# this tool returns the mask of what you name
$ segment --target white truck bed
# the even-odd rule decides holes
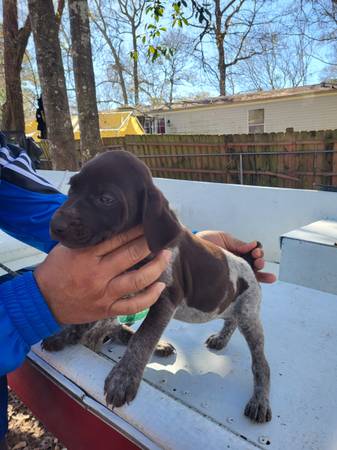
[[[265,331],[266,355],[271,368],[271,402],[273,418],[269,424],[252,424],[242,413],[252,393],[253,385],[249,350],[242,336],[237,330],[224,351],[210,351],[203,345],[207,337],[221,328],[221,321],[200,325],[191,325],[172,320],[163,336],[175,346],[177,353],[165,359],[153,358],[147,368],[137,397],[130,405],[111,411],[106,407],[103,390],[105,376],[122,355],[124,348],[107,342],[99,355],[82,346],[75,346],[53,354],[42,351],[39,345],[35,346],[29,356],[32,361],[89,409],[136,442],[139,447],[181,450],[243,449],[266,448],[281,450],[337,450],[337,295],[280,281],[272,285],[263,285],[262,319]],[[257,217],[241,221],[242,231],[235,227],[229,230],[247,240],[249,225],[253,227],[252,237],[263,241],[266,234],[271,245],[270,259],[277,262],[279,258],[279,238],[281,234],[314,221],[327,218],[337,219],[331,193],[295,191],[278,189],[252,188],[257,194],[258,207],[277,215],[277,221],[272,218],[268,221],[266,212],[262,226],[258,228]],[[230,203],[237,188],[203,183],[184,182],[184,189],[174,205],[185,223],[192,229],[218,228],[226,230],[227,216],[223,209],[224,221],[219,220],[216,227],[206,211],[221,201],[226,204],[226,196],[230,194]],[[41,260],[41,255],[27,250],[16,251],[17,243],[1,236],[1,261],[14,269]],[[160,188],[171,198],[181,182],[174,180],[160,180]],[[237,204],[238,209],[231,211],[238,225],[251,206],[249,202]],[[210,201],[200,203],[196,197],[192,206],[193,191],[205,195],[206,186]],[[290,200],[293,218],[285,217],[284,224],[280,222]],[[272,270],[278,271],[278,264],[271,264]],[[241,186],[240,197],[245,193]],[[165,192],[165,181],[169,184]],[[311,210],[309,201],[314,202]],[[62,175],[62,183],[67,178]],[[54,172],[51,177],[57,178]]]
[[[271,369],[271,401],[273,416],[272,422],[263,425],[253,424],[243,415],[243,409],[252,392],[253,382],[250,366],[250,353],[243,338],[237,330],[224,351],[209,351],[203,343],[209,335],[220,328],[222,322],[216,321],[203,325],[191,325],[175,321],[171,322],[164,336],[176,347],[177,354],[166,359],[154,357],[148,366],[138,396],[132,404],[115,410],[109,418],[113,423],[115,414],[144,434],[155,447],[170,449],[217,449],[221,448],[242,449],[262,448],[296,450],[337,450],[337,360],[336,353],[337,331],[336,327],[337,307],[337,296],[282,282],[272,285],[263,287],[262,319],[265,331],[266,353]],[[55,354],[43,352],[38,345],[32,351],[84,392],[87,398],[92,398],[106,409],[103,393],[103,384],[105,376],[124,351],[123,347],[107,343],[99,356],[80,345]]]

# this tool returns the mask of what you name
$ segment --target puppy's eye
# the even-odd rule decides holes
[[[105,206],[110,206],[114,204],[117,200],[115,196],[113,194],[103,193],[98,197],[99,203]]]

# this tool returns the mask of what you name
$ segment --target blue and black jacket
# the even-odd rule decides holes
[[[49,223],[52,215],[59,206],[64,203],[66,197],[55,189],[52,185],[37,174],[26,151],[6,142],[4,136],[0,133],[0,228],[7,233],[23,242],[47,253],[55,246],[56,242],[52,241],[49,235]],[[36,283],[32,272],[29,271],[12,279],[0,283],[0,377],[15,369],[22,364],[31,346],[46,337],[58,331],[60,328],[48,307]],[[6,413],[7,396],[5,378],[0,378],[0,441],[6,431],[7,424]]]

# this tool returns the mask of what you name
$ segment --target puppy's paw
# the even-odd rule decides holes
[[[59,351],[66,347],[67,343],[63,336],[56,335],[47,338],[42,341],[41,345],[42,349],[50,352],[54,352]]]
[[[136,369],[132,368],[132,364],[122,364],[122,362],[115,366],[109,374],[105,381],[104,391],[105,393],[107,405],[112,407],[120,407],[126,403],[130,403],[135,398],[143,375]]]
[[[156,356],[167,357],[174,353],[175,353],[175,349],[173,345],[168,342],[164,341],[159,341],[159,342],[156,347],[154,352]]]
[[[244,414],[248,417],[253,421],[259,423],[263,423],[271,421],[272,417],[272,414],[268,399],[264,397],[258,398],[252,397],[247,404],[245,408]]]
[[[83,336],[92,326],[92,324],[82,324],[78,325],[70,325],[66,326],[58,333],[43,340],[41,345],[44,350],[51,351],[59,351],[69,345],[73,345],[78,344],[81,340]]]
[[[217,333],[210,336],[209,337],[205,342],[208,348],[216,350],[220,350],[224,348],[225,344],[225,339],[223,335],[219,333]]]

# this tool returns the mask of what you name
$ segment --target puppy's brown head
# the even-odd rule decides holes
[[[175,215],[170,209],[167,201],[161,192],[154,186],[150,172],[146,165],[130,153],[116,150],[106,152],[97,156],[83,166],[80,172],[71,178],[68,200],[55,213],[51,221],[51,236],[66,246],[72,248],[79,248],[91,246],[110,238],[115,234],[129,229],[138,224],[143,224],[147,241],[152,252],[156,252],[165,247],[179,235],[181,227]]]

